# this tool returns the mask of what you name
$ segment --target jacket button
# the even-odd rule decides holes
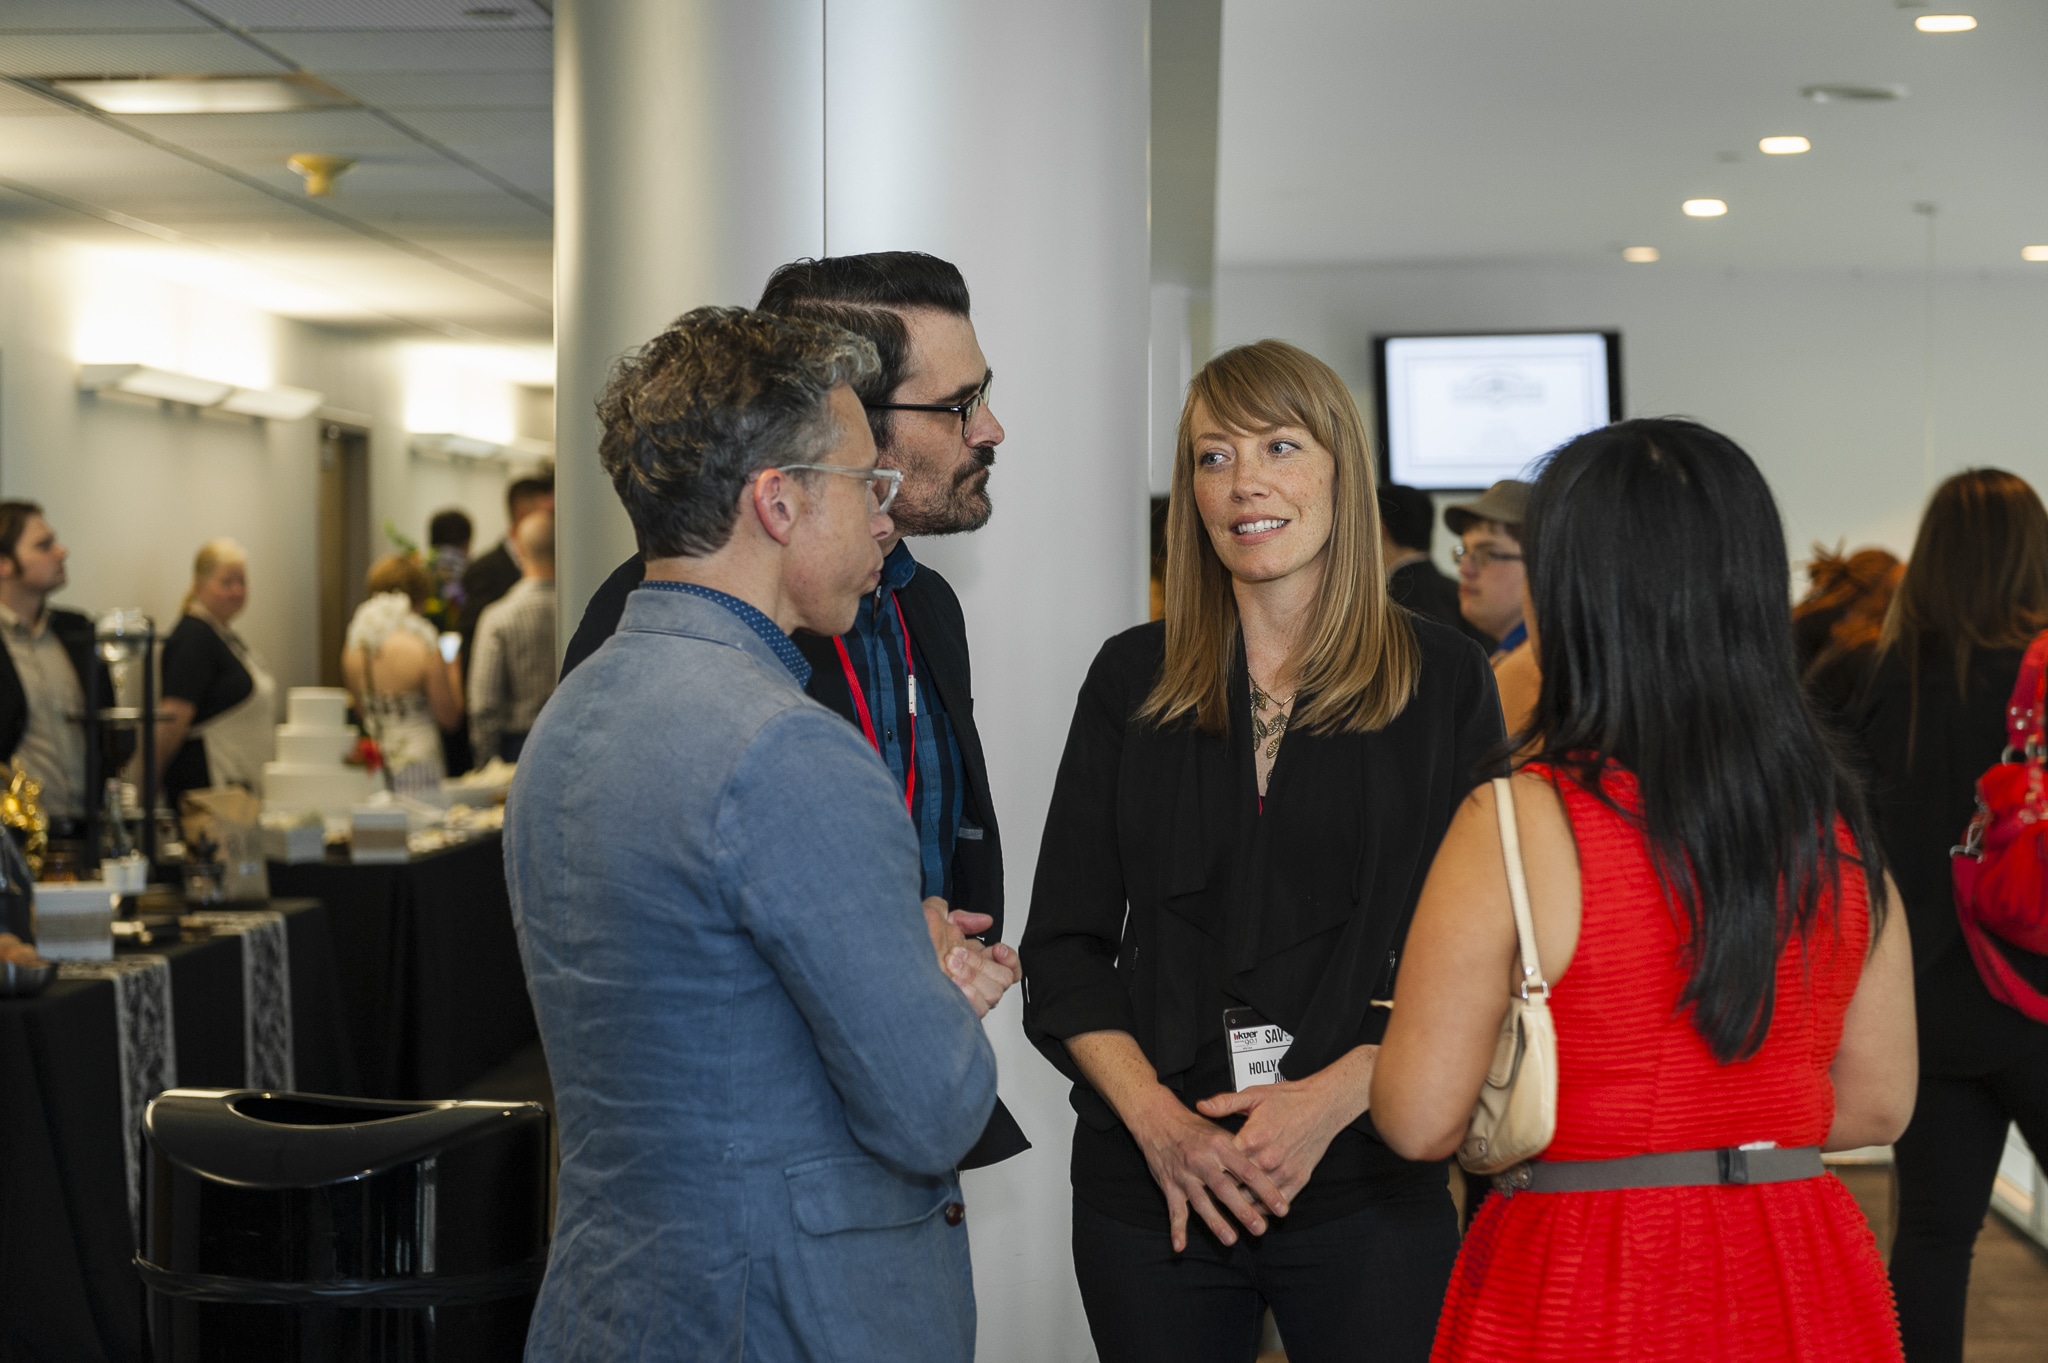
[[[944,1219],[948,1226],[957,1227],[963,1224],[965,1217],[965,1208],[963,1203],[953,1202],[947,1205],[944,1211]]]

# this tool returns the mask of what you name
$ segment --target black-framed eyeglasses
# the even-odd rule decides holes
[[[871,403],[866,405],[869,410],[897,410],[943,412],[959,414],[963,437],[971,425],[976,414],[986,402],[992,384],[993,374],[991,369],[986,374],[979,388],[962,403],[953,404],[905,403]]]
[[[1453,546],[1451,552],[1455,561],[1462,564],[1469,558],[1477,570],[1483,570],[1497,562],[1523,562],[1523,555],[1503,552],[1482,544],[1470,546],[1460,543]]]
[[[871,468],[852,468],[835,465],[799,463],[775,467],[779,472],[814,471],[864,479],[876,503],[877,512],[887,513],[897,496],[904,476],[902,469],[877,467]]]

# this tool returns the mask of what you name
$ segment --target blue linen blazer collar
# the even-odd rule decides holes
[[[801,692],[795,678],[767,642],[728,608],[704,597],[678,592],[633,590],[629,595],[620,623],[620,632],[660,633],[703,640],[736,648],[756,660],[777,681]]]

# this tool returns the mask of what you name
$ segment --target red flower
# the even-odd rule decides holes
[[[381,751],[374,739],[366,735],[359,737],[354,748],[347,759],[350,764],[362,766],[374,773],[382,769],[383,761]]]

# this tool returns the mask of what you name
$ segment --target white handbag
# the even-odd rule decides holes
[[[1557,1047],[1553,1021],[1547,1005],[1549,990],[1538,961],[1510,780],[1496,777],[1493,784],[1519,951],[1522,978],[1513,988],[1492,1059],[1457,1158],[1468,1171],[1481,1175],[1498,1174],[1543,1153],[1554,1136],[1557,1113]]]

